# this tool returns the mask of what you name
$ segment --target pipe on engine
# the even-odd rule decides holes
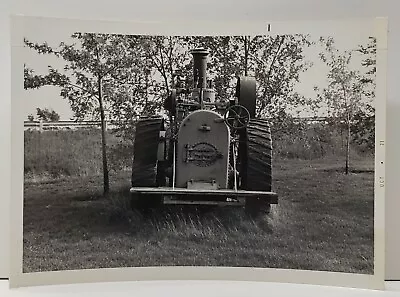
[[[197,48],[199,49],[194,49],[190,52],[193,56],[194,67],[193,68],[194,88],[203,88],[203,89],[207,88],[207,58],[209,54],[208,50],[201,48]]]

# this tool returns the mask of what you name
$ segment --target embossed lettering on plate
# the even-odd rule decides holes
[[[185,162],[191,162],[197,166],[204,167],[209,166],[215,163],[218,159],[222,158],[222,155],[217,149],[214,145],[205,142],[201,142],[193,145],[185,145],[186,151]]]

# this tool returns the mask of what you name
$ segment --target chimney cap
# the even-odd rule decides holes
[[[204,48],[196,48],[191,50],[191,54],[197,54],[208,55],[210,53],[209,50],[208,50]]]

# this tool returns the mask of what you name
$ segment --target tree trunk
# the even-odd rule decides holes
[[[109,186],[109,176],[107,158],[107,152],[106,131],[106,126],[102,94],[102,86],[101,77],[98,77],[98,96],[100,109],[101,123],[102,145],[102,150],[103,172],[103,177],[104,195],[108,195],[110,187]]]
[[[345,170],[346,176],[349,172],[349,166],[350,148],[350,142],[351,132],[350,125],[348,122],[347,128],[347,132],[346,149],[346,163]]]
[[[340,129],[341,141],[341,149],[343,152],[344,146],[344,142],[343,131],[343,127],[340,126],[339,129]]]
[[[248,74],[248,41],[249,43],[248,38],[246,35],[244,38],[244,49],[245,51],[244,56],[245,60],[244,64],[245,62],[244,68],[245,76],[249,75]]]

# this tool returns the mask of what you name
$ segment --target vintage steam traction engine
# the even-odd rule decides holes
[[[240,77],[237,83],[235,99],[216,100],[216,94],[206,76],[208,50],[195,48],[192,52],[194,65],[193,70],[194,85],[192,89],[177,88],[172,90],[164,103],[164,107],[168,114],[169,121],[160,116],[143,118],[137,121],[134,148],[134,159],[132,169],[131,189],[132,203],[134,207],[145,210],[167,204],[234,205],[244,205],[247,212],[253,215],[268,211],[271,204],[277,204],[277,195],[272,190],[272,168],[271,163],[272,143],[269,125],[266,120],[255,118],[256,100],[256,81],[249,77]]]

